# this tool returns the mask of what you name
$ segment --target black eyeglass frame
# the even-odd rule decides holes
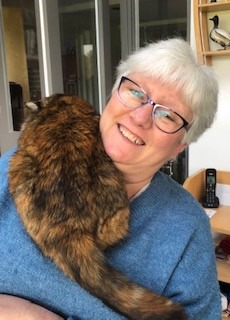
[[[182,126],[180,127],[176,130],[172,132],[168,132],[164,130],[163,130],[156,125],[157,126],[159,130],[168,134],[173,134],[184,128],[187,132],[189,128],[188,127],[189,123],[179,114],[175,111],[167,107],[160,104],[154,102],[148,95],[142,87],[141,87],[135,82],[129,78],[125,76],[122,76],[117,90],[119,99],[126,107],[136,109],[141,107],[147,104],[151,104],[153,106],[153,110],[152,112],[154,116],[155,109],[158,107],[168,110],[174,113],[178,116],[180,117],[180,118],[183,122]],[[134,84],[146,95],[147,101],[148,102],[144,103],[138,107],[132,107],[128,105],[125,103],[124,102],[120,96],[119,92],[121,85],[126,79]]]

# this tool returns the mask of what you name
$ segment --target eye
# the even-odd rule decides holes
[[[173,122],[175,122],[175,115],[171,112],[169,110],[161,109],[156,109],[155,116],[162,119],[169,120]]]
[[[144,98],[144,94],[140,91],[134,89],[130,89],[131,93],[136,97],[141,99]]]
[[[145,93],[144,93],[141,91],[135,88],[130,88],[131,96],[131,97],[135,102],[140,104],[141,105],[147,104],[146,103],[147,99]]]

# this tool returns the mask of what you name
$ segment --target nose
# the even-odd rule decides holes
[[[138,108],[134,109],[130,112],[130,115],[132,119],[138,126],[141,126],[146,129],[152,128],[151,127],[153,123],[152,115],[153,105],[150,103],[147,104],[142,106]]]

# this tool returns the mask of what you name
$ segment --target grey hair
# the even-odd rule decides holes
[[[188,130],[183,138],[183,142],[189,144],[196,141],[212,124],[217,110],[218,98],[218,83],[210,67],[198,64],[195,56],[188,42],[180,38],[172,38],[174,39],[163,40],[149,44],[145,47],[133,53],[125,60],[121,61],[117,68],[117,75],[113,90],[117,90],[121,76],[127,76],[136,73],[159,80],[162,84],[175,87],[175,90],[182,93],[182,97],[192,112],[193,118]]]

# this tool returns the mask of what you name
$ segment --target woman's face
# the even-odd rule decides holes
[[[130,174],[139,175],[150,177],[158,170],[162,167],[164,163],[173,158],[187,146],[180,143],[185,133],[184,128],[173,134],[168,134],[163,132],[155,125],[151,115],[153,107],[150,103],[136,109],[128,108],[119,100],[117,89],[109,101],[101,117],[100,124],[100,129],[104,146],[107,154],[113,161],[118,168],[126,175]],[[133,74],[128,77],[137,83],[148,95],[154,102],[165,106],[175,111],[190,123],[192,117],[191,112],[184,102],[180,93],[175,91],[172,87],[166,86],[151,78],[141,76],[137,74]]]

